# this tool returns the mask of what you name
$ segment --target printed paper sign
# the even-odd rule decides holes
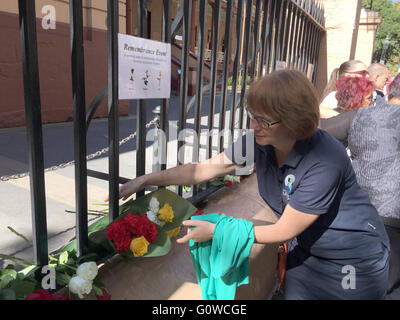
[[[286,67],[286,63],[285,61],[281,61],[277,60],[276,63],[275,71],[282,70],[284,70]]]
[[[119,100],[130,99],[165,98],[170,98],[171,70],[171,44],[146,39],[124,34],[118,34],[119,58]]]

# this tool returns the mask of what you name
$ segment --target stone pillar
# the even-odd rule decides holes
[[[321,40],[320,55],[320,60],[318,65],[317,84],[316,84],[318,93],[321,94],[329,78],[331,73],[335,68],[339,67],[341,63],[352,59],[352,50],[357,42],[357,33],[359,12],[361,8],[361,0],[322,0],[325,12],[325,16],[326,38]]]
[[[363,61],[368,65],[372,62],[373,53],[374,49],[374,43],[377,29],[381,22],[381,20],[377,12],[364,9],[362,9],[360,19],[358,34],[358,39],[357,43],[355,59]]]

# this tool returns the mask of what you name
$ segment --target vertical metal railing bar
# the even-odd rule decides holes
[[[235,58],[233,67],[232,84],[232,96],[230,110],[231,110],[230,115],[230,124],[231,136],[234,141],[234,135],[236,112],[237,89],[238,81],[238,74],[239,68],[242,43],[242,30],[243,26],[242,22],[243,10],[243,1],[237,1],[238,7],[237,5],[236,24],[236,39],[235,54]]]
[[[225,24],[224,47],[224,54],[223,69],[222,78],[221,97],[221,101],[219,123],[219,131],[220,135],[218,148],[219,152],[223,151],[224,144],[225,124],[226,103],[227,99],[227,87],[228,77],[230,58],[230,42],[232,22],[232,12],[233,0],[227,0],[226,6],[225,17]]]
[[[306,20],[307,24],[305,41],[304,46],[304,53],[303,70],[306,71],[307,69],[308,64],[308,60],[310,45],[309,47],[310,43],[312,34],[311,26],[312,22],[308,19]]]
[[[303,0],[302,4],[303,12],[303,28],[301,45],[300,52],[301,52],[299,62],[299,69],[304,72],[305,49],[306,40],[307,36],[308,26],[308,17],[306,13],[307,13],[307,0]]]
[[[290,20],[290,33],[288,41],[287,56],[287,62],[289,67],[291,66],[292,52],[293,43],[295,31],[296,17],[296,12],[297,8],[295,4],[291,1],[290,2],[290,15],[291,13]]]
[[[276,70],[276,66],[277,50],[279,47],[278,39],[279,35],[280,19],[279,20],[280,10],[280,5],[282,1],[282,0],[278,1],[276,1],[274,13],[274,31],[273,42],[272,61],[272,70]]]
[[[277,0],[272,0],[271,5],[271,7],[269,13],[269,31],[267,40],[268,44],[267,50],[266,65],[266,73],[269,73],[271,70],[271,59],[272,53],[274,46],[274,40],[273,42],[274,36],[274,28],[275,16],[276,10]]]
[[[162,101],[160,113],[160,124],[161,122],[160,128],[165,135],[166,139],[165,144],[163,143],[160,147],[163,149],[159,150],[159,160],[161,160],[161,164],[160,169],[165,170],[167,166],[167,162],[168,156],[167,158],[168,151],[167,147],[169,134],[169,123],[168,119],[169,105],[169,99],[163,99]],[[162,31],[162,41],[166,43],[171,43],[171,6],[169,0],[163,0],[163,8]]]
[[[293,39],[295,20],[295,7],[291,0],[290,0],[288,9],[289,13],[289,21],[288,38],[285,40],[287,41],[286,46],[286,56],[287,66],[290,67],[291,63],[291,47],[293,43]]]
[[[283,20],[283,6],[284,0],[281,0],[280,3],[279,7],[278,26],[277,31],[278,31],[275,36],[276,41],[277,45],[275,47],[275,57],[274,61],[276,64],[276,61],[283,61],[281,60],[282,42],[282,38],[283,34],[282,29],[284,21]]]
[[[145,167],[146,165],[146,125],[146,101],[143,99],[138,99],[137,102],[137,113],[136,128],[137,132],[136,141],[136,177],[144,175],[146,171]],[[145,5],[145,0],[138,0],[138,36],[142,38],[148,38],[147,21],[147,11]],[[143,190],[136,193],[136,198],[143,196],[146,192]]]
[[[306,50],[305,61],[304,66],[305,64],[305,71],[308,72],[308,67],[310,63],[310,59],[312,46],[313,42],[313,25],[312,21],[309,20],[308,33]]]
[[[206,20],[207,10],[206,1],[200,1],[199,6],[199,10],[198,41],[197,65],[196,82],[196,96],[194,116],[195,131],[198,138],[198,143],[193,145],[193,162],[199,162],[199,152],[200,148],[199,144],[201,127],[202,107],[203,99],[203,94],[202,90],[203,86],[204,56],[205,43],[206,27]],[[193,196],[197,195],[199,189],[198,185],[193,185],[192,188],[193,192]]]
[[[251,83],[255,80],[256,70],[257,60],[259,49],[259,38],[260,20],[261,0],[257,0],[256,3],[254,18],[253,30],[252,35],[253,33],[252,50],[251,62],[250,83]],[[250,119],[248,116],[246,119],[246,124],[245,128],[249,128],[250,126]]]
[[[309,25],[309,21],[307,16],[304,16],[304,23],[303,38],[301,50],[300,69],[300,70],[304,72],[305,71],[305,67],[304,65],[306,58],[306,53],[307,49],[306,47],[308,39],[309,33],[308,35]]]
[[[313,64],[312,59],[314,52],[315,33],[315,27],[313,23],[311,21],[310,26],[310,34],[311,32],[310,39],[308,49],[307,60],[307,64],[306,62],[307,67],[307,71],[310,64]]]
[[[285,0],[283,12],[284,30],[281,41],[282,45],[281,58],[282,61],[285,61],[287,67],[287,48],[288,38],[290,30],[290,12],[289,8],[290,0]]]
[[[307,67],[309,51],[309,45],[311,34],[311,20],[306,15],[306,28],[304,45],[303,52],[304,52],[304,56],[302,64],[302,68],[305,72],[307,71]],[[308,13],[309,11],[309,4],[307,0],[306,5],[306,9]]]
[[[308,25],[308,20],[306,16],[303,16],[304,20],[304,23],[302,36],[300,52],[299,67],[298,65],[299,70],[304,71],[305,50],[305,46],[307,37]]]
[[[213,19],[212,24],[213,28],[212,35],[212,52],[211,59],[210,82],[210,94],[209,103],[208,126],[207,149],[207,158],[212,158],[213,146],[212,142],[213,142],[214,117],[215,111],[216,89],[217,67],[217,57],[219,38],[220,11],[221,4],[221,0],[215,0],[213,8]]]
[[[291,46],[290,53],[291,55],[290,66],[294,68],[296,56],[296,52],[298,37],[300,21],[300,13],[299,9],[296,4],[295,9],[295,26],[293,32],[294,37],[293,42]]]
[[[261,31],[261,50],[259,68],[258,73],[260,78],[261,76],[262,78],[265,63],[266,45],[266,40],[267,36],[269,33],[269,28],[267,28],[267,21],[270,8],[270,3],[272,2],[268,0],[264,0],[263,11],[263,17]]]
[[[314,84],[315,86],[315,82],[316,66],[316,60],[318,59],[317,54],[317,48],[319,45],[318,39],[319,29],[317,26],[314,26],[314,36],[313,49],[313,53],[311,59],[313,66],[313,75],[311,80]]]
[[[72,78],[74,117],[74,148],[75,170],[75,195],[76,217],[76,224],[77,254],[79,256],[85,255],[88,251],[88,218],[87,211],[88,207],[87,200],[87,173],[86,150],[86,115],[85,92],[84,52],[83,39],[83,15],[82,0],[70,0],[70,18],[71,40],[71,56]]]
[[[317,36],[316,41],[316,50],[315,59],[314,70],[318,70],[319,56],[320,45],[321,33],[324,31],[322,31],[318,28]],[[316,82],[316,78],[317,72],[314,72],[312,81],[315,85]]]
[[[256,75],[258,55],[260,52],[259,40],[260,18],[261,4],[261,0],[257,0],[256,2],[255,15],[253,31],[253,39],[252,46],[253,48],[251,60],[251,73],[250,78],[252,83],[254,80]]]
[[[33,260],[36,265],[44,266],[48,264],[48,254],[46,208],[45,189],[44,166],[43,143],[40,93],[37,42],[35,1],[27,0],[19,0],[19,21],[21,42],[24,91],[26,122],[28,145],[31,201],[32,222],[33,244]]]
[[[180,94],[179,117],[179,130],[178,135],[185,129],[186,125],[186,108],[188,100],[188,74],[189,70],[188,66],[189,62],[189,51],[190,35],[192,4],[192,0],[183,0],[183,22],[182,26],[183,30],[183,39],[181,61],[181,73]],[[179,161],[179,154],[184,155],[184,141],[180,141],[178,138],[178,163]],[[178,185],[178,195],[182,196],[183,187]]]
[[[304,16],[302,12],[301,11],[298,17],[299,19],[299,24],[298,37],[296,47],[296,53],[295,62],[294,64],[297,69],[299,66],[300,55],[301,49],[302,38],[304,29]]]
[[[118,205],[119,207],[119,186],[118,182],[119,176],[119,119],[118,84],[118,40],[119,20],[118,1],[108,0],[107,2],[108,40],[108,110],[109,156],[109,222],[113,221],[118,216],[119,212]]]
[[[244,100],[244,97],[246,90],[248,66],[248,55],[250,39],[250,30],[252,15],[252,0],[247,0],[246,4],[246,12],[245,33],[246,37],[245,37],[242,63],[243,67],[241,90],[240,98],[238,106],[240,108],[239,119],[239,128],[243,130],[244,108],[243,104]]]

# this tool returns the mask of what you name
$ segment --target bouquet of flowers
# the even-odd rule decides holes
[[[151,257],[164,255],[168,253],[171,247],[170,238],[176,236],[179,232],[182,221],[188,219],[197,209],[191,203],[172,192],[166,189],[159,189],[155,191],[135,200],[128,201],[119,207],[120,214],[117,219],[100,230],[89,235],[89,241],[102,246],[112,252],[117,252],[126,257]]]

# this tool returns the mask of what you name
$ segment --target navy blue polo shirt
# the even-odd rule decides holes
[[[297,141],[282,165],[278,169],[275,158],[274,149],[271,145],[262,146],[247,137],[247,141],[254,142],[254,159],[260,195],[279,218],[288,204],[293,208],[304,213],[315,214],[319,215],[318,219],[297,237],[297,243],[306,253],[320,258],[336,260],[351,259],[359,259],[382,252],[384,247],[389,248],[389,241],[383,224],[376,210],[371,203],[367,195],[359,186],[350,160],[343,145],[323,130],[318,129],[310,138]],[[235,164],[244,165],[236,160],[241,150],[243,157],[246,149],[246,135],[231,146],[225,153]],[[248,162],[252,160],[247,157]]]

